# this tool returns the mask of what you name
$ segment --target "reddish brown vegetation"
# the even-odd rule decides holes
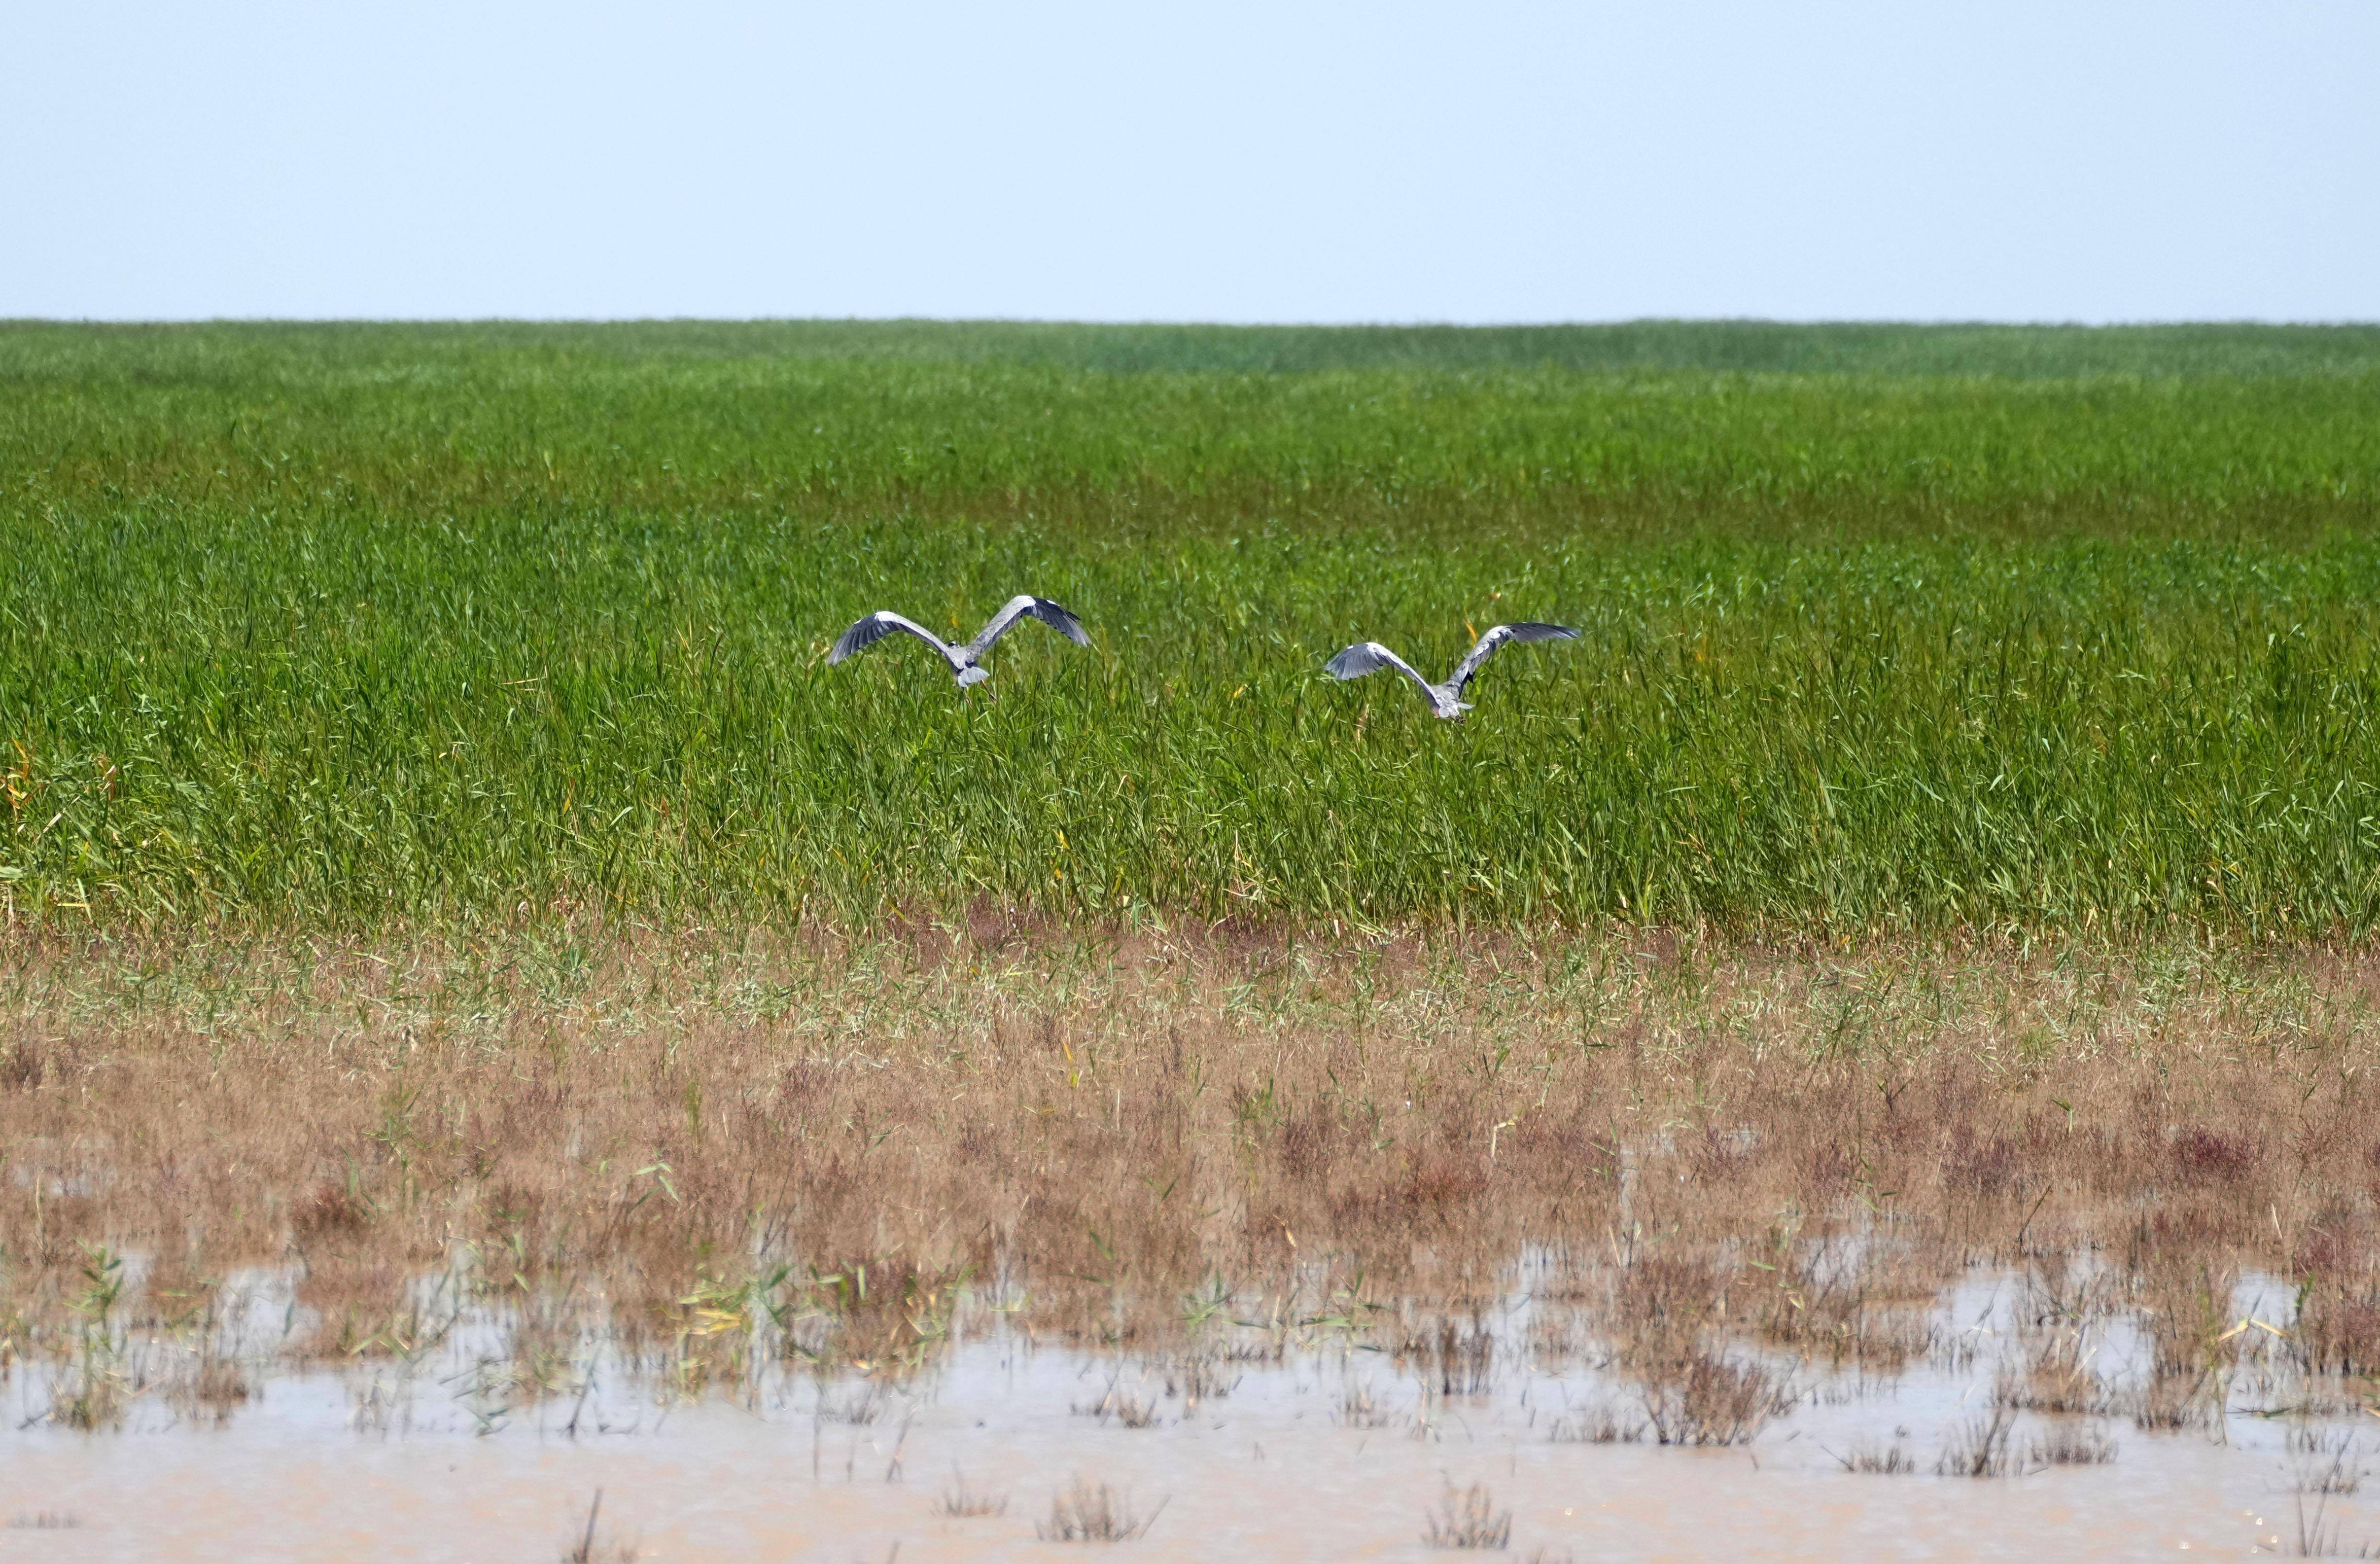
[[[316,1329],[295,1351],[398,1351],[427,1329],[419,1279],[466,1264],[482,1291],[520,1299],[594,1299],[624,1339],[693,1358],[775,1327],[773,1350],[878,1363],[913,1361],[950,1329],[965,1299],[1018,1304],[1021,1324],[1076,1340],[1168,1351],[1196,1326],[1186,1294],[1269,1299],[1276,1316],[1402,1322],[1389,1340],[1453,1395],[1472,1380],[1468,1325],[1535,1253],[1539,1293],[1573,1302],[1611,1359],[1641,1381],[1653,1437],[1728,1440],[1759,1425],[1780,1386],[1747,1344],[1829,1366],[1893,1367],[1927,1349],[1925,1311],[1945,1283],[1976,1262],[2032,1268],[2043,1291],[2038,1362],[2007,1393],[2036,1408],[2106,1410],[2058,1357],[2060,1322],[2121,1307],[2147,1322],[2165,1400],[2133,1409],[2143,1422],[2181,1418],[2242,1352],[2224,1279],[2260,1267],[2304,1282],[2304,1315],[2289,1338],[2312,1368],[2361,1376],[2380,1363],[2373,969],[2360,958],[2215,959],[2171,951],[2082,960],[1876,950],[1852,957],[1600,937],[1305,946],[1274,937],[983,947],[934,932],[868,946],[769,950],[696,938],[462,949],[17,947],[0,1049],[0,1340],[57,1331],[88,1243],[149,1256],[148,1291],[125,1305],[159,1314],[245,1264],[294,1266]],[[2072,1255],[2095,1256],[2088,1287],[2062,1269]]]

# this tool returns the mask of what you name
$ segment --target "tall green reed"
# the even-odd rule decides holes
[[[1966,347],[1863,329],[1745,341],[1672,327],[1636,362],[1564,367],[1572,336],[1504,346],[1463,337],[1318,338],[981,329],[748,327],[0,331],[0,716],[9,769],[0,895],[17,917],[330,923],[507,919],[574,903],[645,915],[866,918],[994,900],[1067,916],[1520,920],[1614,916],[1801,929],[2204,927],[2250,935],[2364,931],[2375,917],[2374,501],[2380,463],[2372,333],[2216,333],[2142,343],[2053,333]],[[1018,588],[1067,601],[1094,630],[1087,654],[1026,625],[994,653],[994,682],[963,697],[919,647],[892,643],[834,671],[820,660],[841,625],[880,605],[966,632]],[[1500,653],[1465,724],[1434,722],[1408,689],[1322,680],[1320,661],[1362,636],[1441,668],[1496,617],[1578,623],[1582,642]],[[1249,370],[1257,348],[1323,368]],[[1996,372],[1947,373],[1962,350]]]

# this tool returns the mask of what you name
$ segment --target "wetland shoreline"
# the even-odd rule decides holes
[[[2368,1375],[2380,1350],[2374,1061],[2380,964],[2354,953],[1765,948],[1666,931],[1311,940],[1151,933],[1087,942],[929,929],[863,942],[551,932],[493,946],[24,941],[11,952],[0,1051],[0,1315],[9,1353],[47,1352],[88,1328],[95,1291],[111,1318],[202,1315],[225,1275],[283,1267],[312,1333],[284,1345],[296,1357],[389,1352],[421,1333],[417,1278],[447,1274],[557,1310],[552,1330],[600,1292],[606,1331],[695,1384],[758,1350],[753,1319],[795,1320],[770,1350],[814,1362],[906,1364],[930,1353],[960,1293],[1014,1298],[1014,1323],[1077,1347],[1172,1348],[1204,1296],[1282,1315],[1447,1318],[1502,1291],[1524,1252],[1565,1254],[1605,1323],[1668,1321],[1638,1348],[1650,1372],[1694,1372],[1706,1337],[1761,1340],[1845,1361],[1887,1361],[1917,1351],[1899,1316],[1976,1264],[2021,1267],[2075,1254],[2119,1276],[2123,1304],[2166,1322],[2172,1392],[2225,1357],[2196,1331],[2214,1279],[2254,1269],[2304,1288],[2299,1342],[2313,1374]],[[138,1289],[107,1268],[140,1255]]]

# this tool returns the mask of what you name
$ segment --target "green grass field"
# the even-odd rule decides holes
[[[868,919],[998,900],[1071,918],[1236,915],[1257,920],[1704,920],[1739,929],[2363,935],[2380,919],[2380,330],[2226,327],[2121,330],[1670,325],[1475,332],[898,324],[0,327],[0,759],[9,767],[0,892],[15,920],[355,927],[506,921],[569,906],[642,917]],[[830,670],[821,654],[842,625],[879,606],[965,630],[1025,588],[1067,602],[1093,630],[1089,653],[1027,624],[993,654],[994,681],[964,699],[921,646],[901,641]],[[1377,636],[1437,672],[1500,616],[1576,623],[1582,642],[1500,653],[1465,724],[1442,724],[1388,678],[1334,685],[1318,665],[1347,640]]]

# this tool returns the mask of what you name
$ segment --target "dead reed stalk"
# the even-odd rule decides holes
[[[2380,1361],[2380,964],[2360,954],[1879,947],[1852,952],[1715,943],[1690,931],[1300,940],[1265,929],[1072,937],[999,927],[905,929],[874,941],[526,927],[479,944],[192,938],[145,944],[12,933],[0,947],[0,1350],[90,1368],[60,1414],[106,1419],[109,1353],[132,1332],[186,1338],[223,1277],[258,1265],[293,1277],[310,1328],[274,1350],[364,1357],[419,1351],[469,1308],[505,1299],[521,1336],[508,1395],[569,1394],[586,1330],[698,1388],[791,1363],[897,1378],[933,1353],[969,1303],[1014,1307],[1038,1334],[1166,1360],[1169,1393],[1221,1393],[1206,1320],[1299,1319],[1401,1352],[1437,1396],[1475,1394],[1498,1372],[1497,1335],[1481,1309],[1517,1284],[1581,1310],[1590,1348],[1638,1380],[1654,1437],[1718,1443],[1755,1434],[1794,1363],[1888,1371],[1932,1344],[1922,1321],[1940,1288],[1978,1262],[2037,1272],[2027,1405],[2106,1412],[2071,1351],[2091,1319],[2121,1311],[2147,1332],[2155,1365],[2135,1413],[2149,1427],[2205,1415],[2246,1352],[2306,1375],[2362,1374]],[[2231,1292],[2250,1269],[2281,1274],[2303,1291],[2295,1321],[2242,1322]],[[2052,1256],[2089,1250],[2105,1275],[2051,1276]],[[220,1369],[192,1404],[234,1405],[236,1375]],[[95,1256],[140,1255],[139,1281]]]

